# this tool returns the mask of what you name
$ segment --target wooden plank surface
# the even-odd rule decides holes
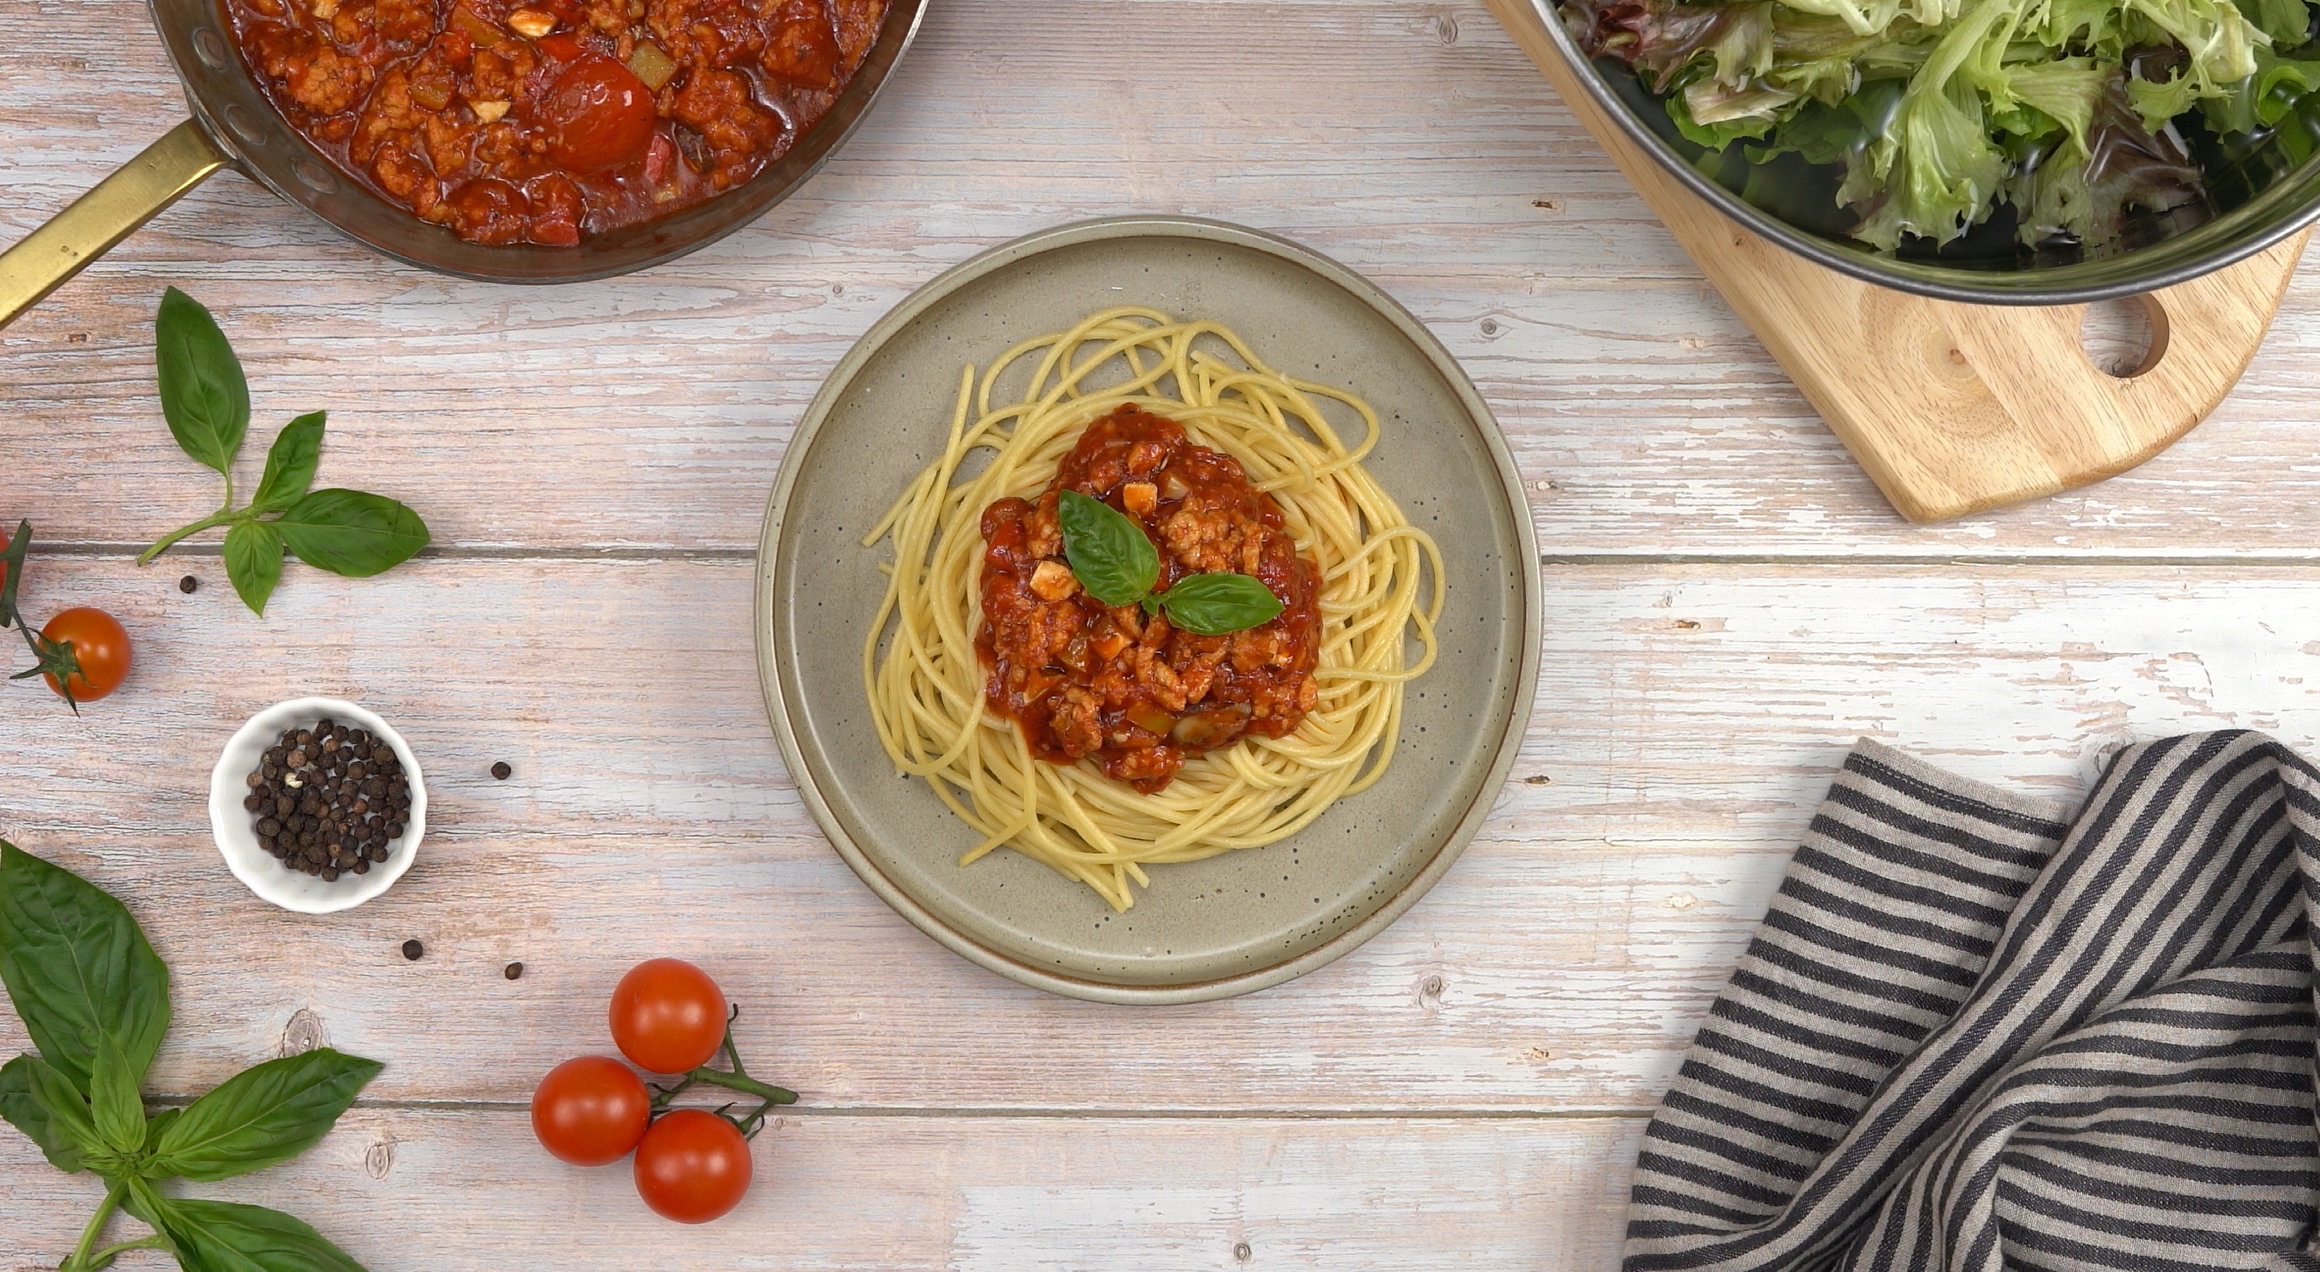
[[[2126,477],[2034,506],[1930,530],[1902,524],[1477,4],[1164,0],[1117,6],[946,0],[864,132],[797,198],[731,240],[643,277],[541,291],[460,283],[371,258],[234,175],[212,182],[0,337],[0,518],[32,517],[55,548],[27,585],[36,611],[101,601],[140,641],[132,686],[75,721],[35,686],[0,687],[0,834],[75,865],[131,901],[174,969],[178,1020],[151,1087],[181,1099],[256,1059],[324,1040],[389,1062],[363,1106],[310,1158],[211,1191],[306,1213],[380,1271],[518,1266],[850,1268],[1609,1268],[1634,1140],[1848,742],[1864,732],[1984,778],[2069,798],[2124,739],[2237,723],[2320,743],[2320,544],[2307,347],[2320,339],[2320,281],[2300,278],[2239,393],[2179,447]],[[1407,918],[1356,954],[1294,984],[1226,1003],[1141,1011],[1062,1001],[996,979],[940,950],[874,901],[819,839],[780,766],[751,671],[750,560],[765,497],[798,411],[851,340],[912,287],[981,248],[1047,224],[1137,209],[1213,215],[1292,235],[1378,279],[1444,338],[1497,409],[1523,466],[1547,559],[1549,640],[1537,714],[1512,780],[1474,848]],[[743,1046],[808,1099],[758,1153],[763,1183],[739,1217],[701,1233],[642,1219],[621,1172],[567,1173],[529,1143],[520,1102],[547,1064],[604,1047],[603,995],[627,964],[659,952],[698,958],[744,1003]],[[293,567],[265,620],[239,609],[212,548],[139,571],[133,546],[208,510],[214,481],[170,445],[152,394],[149,317],[165,281],[214,306],[249,366],[262,436],[299,410],[332,411],[323,479],[393,492],[425,513],[441,548],[383,578],[352,583]],[[219,868],[201,790],[222,738],[257,707],[303,691],[353,695],[402,726],[426,763],[434,805],[424,862],[385,899],[325,921],[264,909]],[[183,103],[134,0],[0,0],[0,80],[0,238],[13,239],[177,119]],[[0,1271],[55,1265],[94,1194],[0,1130]],[[1200,55],[1127,66],[1120,50],[1179,48],[1195,31]],[[25,1041],[0,1010],[0,1056]]]
[[[188,1194],[292,1207],[373,1268],[735,1269],[884,1272],[939,1266],[964,1272],[1229,1272],[1240,1269],[1576,1268],[1610,1264],[1638,1127],[1635,1123],[1391,1118],[1206,1120],[999,1118],[968,1122],[911,1117],[792,1114],[759,1138],[754,1189],[734,1213],[713,1225],[689,1229],[657,1220],[637,1200],[624,1165],[587,1171],[542,1161],[520,1112],[358,1108],[317,1151],[261,1177],[186,1188]],[[0,1177],[30,1184],[10,1189],[10,1240],[67,1250],[97,1192],[86,1177],[61,1176],[12,1138],[0,1142]],[[116,1266],[136,1270],[170,1268],[167,1259],[138,1252]]]

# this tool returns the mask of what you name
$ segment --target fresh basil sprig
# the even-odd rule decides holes
[[[261,1268],[268,1272],[361,1272],[359,1264],[296,1218],[259,1207],[166,1196],[157,1184],[174,1176],[210,1182],[278,1164],[319,1142],[381,1065],[325,1047],[259,1064],[182,1108],[147,1115],[139,1088],[169,1023],[168,973],[134,920],[117,900],[72,873],[0,840],[0,978],[38,1051],[0,1065],[0,1117],[21,1130],[61,1171],[93,1171],[107,1182],[106,1195],[60,1272],[98,1272],[128,1249],[171,1251],[187,1272]],[[156,1229],[151,1235],[99,1248],[97,1241],[119,1207]]]
[[[1187,575],[1163,593],[1151,593],[1162,568],[1157,550],[1139,524],[1102,501],[1066,488],[1058,494],[1058,519],[1066,560],[1081,585],[1102,604],[1114,607],[1141,604],[1148,613],[1165,613],[1173,626],[1204,635],[1222,635],[1259,626],[1280,615],[1284,604],[1258,579],[1235,572],[1206,572]]]
[[[234,508],[232,466],[247,431],[251,407],[241,365],[209,311],[173,286],[166,291],[155,322],[159,394],[171,433],[189,456],[224,475],[227,493],[219,512],[167,534],[138,557],[143,565],[189,535],[220,526],[228,527],[223,553],[229,578],[247,606],[261,615],[281,576],[285,550],[313,566],[347,577],[368,577],[405,561],[429,543],[429,532],[419,517],[395,499],[346,489],[309,490],[318,468],[326,415],[318,411],[297,417],[275,437],[256,493],[247,507]]]

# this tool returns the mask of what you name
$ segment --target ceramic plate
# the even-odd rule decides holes
[[[1183,218],[1135,217],[1076,224],[1034,234],[976,257],[934,279],[876,324],[837,367],[802,417],[772,493],[762,537],[756,595],[758,666],[771,720],[798,790],[841,856],[882,899],[951,950],[1006,976],[1057,993],[1112,1002],[1163,1003],[1218,998],[1275,984],[1330,962],[1384,928],[1442,875],[1490,809],[1523,735],[1538,670],[1541,630],[1535,543],[1514,465],[1487,406],[1443,347],[1388,295],[1340,265],[1287,241],[1244,228]],[[1092,890],[1004,849],[965,869],[956,860],[978,840],[918,779],[897,775],[870,725],[859,654],[885,581],[876,566],[891,550],[858,543],[908,480],[941,450],[962,365],[982,366],[1021,339],[1066,328],[1096,309],[1126,303],[1227,323],[1280,370],[1353,389],[1381,412],[1384,436],[1366,464],[1447,558],[1439,663],[1407,688],[1399,746],[1386,777],[1279,844],[1155,868],[1131,911],[1116,915]]]

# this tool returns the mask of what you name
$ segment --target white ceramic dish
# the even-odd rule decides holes
[[[255,715],[230,738],[213,772],[209,807],[214,839],[231,872],[258,896],[282,908],[308,914],[329,913],[357,906],[383,893],[401,877],[414,860],[425,829],[426,795],[420,768],[403,738],[380,717],[348,701],[310,696],[281,702]],[[343,875],[334,882],[287,868],[258,844],[252,815],[242,805],[249,792],[247,776],[283,731],[294,726],[310,726],[325,718],[367,730],[390,745],[410,783],[411,806],[403,837],[392,842],[388,859],[363,875]]]

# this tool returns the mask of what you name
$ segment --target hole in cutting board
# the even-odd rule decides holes
[[[2148,295],[2090,303],[2082,315],[2079,334],[2082,348],[2091,365],[2107,374],[2119,378],[2132,378],[2150,371],[2163,358],[2167,347],[2167,326],[2164,312]]]

